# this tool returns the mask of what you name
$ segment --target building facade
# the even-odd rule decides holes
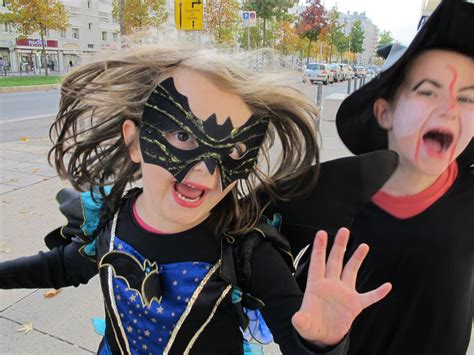
[[[46,51],[46,63],[42,62],[41,55],[42,43],[38,33],[36,33],[22,39],[10,23],[0,23],[0,55],[9,66],[11,71],[23,73],[35,72],[47,65],[50,70],[61,72],[65,71],[78,64],[84,56],[91,55],[101,50],[116,49],[120,46],[119,26],[112,17],[112,0],[61,0],[68,14],[69,25],[66,31],[48,31],[45,37]],[[0,12],[7,12],[7,0],[0,0]]]
[[[362,53],[358,54],[356,60],[359,65],[369,66],[374,63],[374,59],[376,55],[376,51],[378,42],[379,30],[377,26],[367,17],[365,12],[358,13],[357,11],[352,13],[348,12],[346,13],[340,13],[339,22],[343,27],[344,35],[349,35],[353,26],[355,21],[360,20],[362,28],[364,32],[364,41],[363,46],[364,50]]]

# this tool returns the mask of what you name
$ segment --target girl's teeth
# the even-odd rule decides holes
[[[196,199],[191,199],[184,196],[178,191],[176,191],[177,196],[182,200],[188,202],[195,202],[199,200],[200,198],[201,197],[194,198]]]

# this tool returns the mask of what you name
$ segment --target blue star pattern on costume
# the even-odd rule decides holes
[[[121,278],[113,277],[112,281],[115,303],[132,353],[149,354],[161,354],[168,343],[172,334],[194,293],[212,266],[211,264],[202,262],[181,262],[177,263],[158,265],[163,294],[160,302],[152,300],[149,306],[144,303],[139,292],[129,289],[126,282]],[[138,260],[141,264],[145,264],[145,259],[141,254],[128,244],[116,237],[114,243],[114,249],[128,254]]]

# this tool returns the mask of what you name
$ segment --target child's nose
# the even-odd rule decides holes
[[[210,184],[214,187],[216,181],[220,178],[220,172],[217,166],[218,164],[216,160],[212,158],[208,158],[195,164],[191,170],[193,172],[200,175],[200,180],[205,179],[209,183],[207,186],[211,187]]]

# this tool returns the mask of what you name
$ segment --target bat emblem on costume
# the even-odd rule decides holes
[[[149,307],[152,301],[155,300],[159,303],[162,297],[162,289],[158,270],[158,266],[156,262],[151,263],[147,258],[143,264],[133,256],[127,253],[119,251],[111,251],[103,256],[99,264],[99,268],[106,266],[110,266],[114,273],[115,277],[119,278],[125,281],[128,288],[137,292],[140,296],[142,304]]]

